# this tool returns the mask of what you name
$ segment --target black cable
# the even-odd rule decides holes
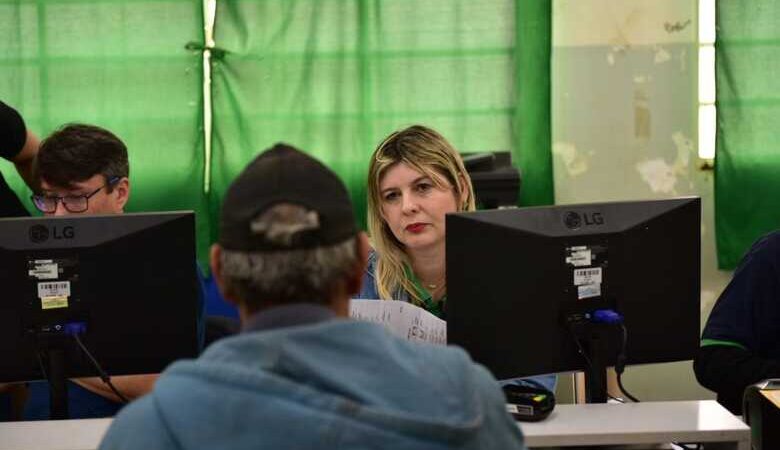
[[[578,353],[583,357],[588,367],[592,370],[593,366],[591,361],[583,347],[580,341],[570,326],[568,328],[578,349]]]
[[[37,358],[40,369],[44,378],[48,381],[50,381],[46,370],[43,361],[40,350],[37,350],[36,353]]]
[[[628,337],[626,326],[622,323],[620,325],[622,332],[622,338],[620,350],[616,360],[615,370],[617,378],[618,387],[625,396],[634,402],[640,402],[640,400],[635,397],[626,390],[622,382],[622,375],[625,369],[626,360],[627,342]]]
[[[77,332],[72,334],[72,335],[82,350],[87,356],[90,360],[98,372],[100,378],[113,392],[123,403],[129,403],[129,400],[117,390],[111,381],[109,376],[102,368],[98,362],[93,356],[82,342]]]

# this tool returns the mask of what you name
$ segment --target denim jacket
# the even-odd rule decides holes
[[[259,448],[416,450],[473,449],[524,449],[522,432],[505,410],[505,401],[497,383],[483,367],[473,363],[462,349],[409,342],[395,337],[376,324],[333,318],[322,306],[302,304],[272,308],[239,335],[215,342],[198,360],[177,362],[163,373],[151,394],[128,405],[114,420],[99,448],[104,449],[255,449]]]

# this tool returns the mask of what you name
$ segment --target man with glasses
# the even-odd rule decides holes
[[[55,132],[42,142],[38,157],[38,173],[40,181],[40,193],[32,196],[33,203],[43,214],[56,216],[76,213],[95,214],[109,214],[122,213],[130,195],[129,166],[126,145],[111,132],[97,126],[81,124],[70,124]]]
[[[37,173],[40,183],[40,191],[32,196],[33,203],[44,215],[57,216],[71,214],[121,214],[129,198],[130,191],[128,154],[125,144],[111,132],[98,126],[82,124],[69,124],[54,132],[41,143],[37,160]],[[69,414],[71,418],[105,417],[114,415],[122,406],[121,400],[98,377],[92,378],[73,379],[68,385]],[[158,375],[112,376],[112,382],[125,397],[132,400],[151,390]],[[47,419],[49,414],[48,395],[48,385],[44,383],[31,383],[29,400],[25,412],[25,419]]]

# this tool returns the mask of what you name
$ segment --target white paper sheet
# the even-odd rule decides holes
[[[353,319],[377,323],[382,325],[398,336],[413,341],[420,341],[446,345],[446,322],[420,307],[407,302],[391,300],[351,300],[350,309],[350,314]]]

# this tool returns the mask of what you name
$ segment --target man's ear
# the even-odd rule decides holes
[[[117,212],[122,212],[125,206],[129,199],[130,191],[130,185],[128,177],[123,177],[113,186],[113,193],[114,191],[116,196],[115,199]]]
[[[221,255],[222,249],[220,245],[215,243],[210,247],[210,260],[211,274],[223,298],[230,303],[236,305],[236,302],[231,293],[226,292],[223,275],[222,274]]]
[[[363,278],[368,264],[368,257],[371,247],[367,236],[365,232],[360,232],[357,237],[357,243],[356,241],[358,255],[357,262],[354,267],[352,272],[348,278],[346,286],[348,295],[351,297],[358,294],[361,290]]]

